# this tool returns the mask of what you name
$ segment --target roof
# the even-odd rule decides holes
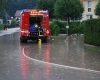
[[[4,19],[0,19],[0,21],[2,20]]]
[[[17,10],[15,14],[15,17],[19,17],[22,10]]]
[[[24,9],[22,10],[17,10],[15,14],[15,17],[20,17],[20,15],[23,10],[28,11],[34,10],[32,9]]]

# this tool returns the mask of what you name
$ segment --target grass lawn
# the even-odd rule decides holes
[[[84,48],[85,48],[95,51],[100,52],[100,47],[89,45],[85,44]]]

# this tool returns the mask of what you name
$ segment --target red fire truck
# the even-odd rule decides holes
[[[25,10],[27,11],[22,11],[20,23],[20,30],[21,28],[20,35],[20,41],[23,42],[27,42],[27,40],[34,40],[38,41],[38,39],[40,39],[44,42],[46,42],[48,37],[51,35],[51,31],[49,27],[49,16],[48,11],[38,10],[31,10],[29,11]],[[33,26],[35,25],[36,23],[38,27]]]

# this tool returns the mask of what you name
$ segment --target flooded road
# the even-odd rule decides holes
[[[85,48],[84,49],[83,36],[78,37],[77,36],[75,41],[74,41],[70,38],[65,42],[63,41],[67,38],[65,37],[52,37],[55,39],[52,41],[47,42],[49,43],[42,43],[42,45],[40,45],[34,42],[24,43],[26,44],[20,43],[19,37],[19,33],[18,31],[16,32],[11,34],[1,35],[0,38],[0,80],[100,80],[100,53],[98,52],[92,51]]]

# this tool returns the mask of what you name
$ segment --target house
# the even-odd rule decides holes
[[[16,19],[20,20],[21,11],[23,10],[17,10],[15,14],[15,19]]]
[[[8,21],[7,19],[7,24],[11,24],[11,20],[12,21],[10,18]]]
[[[0,19],[0,24],[3,24],[3,19]]]
[[[17,10],[14,16],[15,16],[15,19],[20,21],[20,17],[23,10]],[[30,11],[34,9],[32,9],[24,9],[24,11]]]
[[[95,14],[94,10],[95,10],[96,5],[98,4],[99,0],[81,0],[82,4],[83,2],[84,10],[82,18],[82,21],[85,20],[93,18],[98,18]]]

